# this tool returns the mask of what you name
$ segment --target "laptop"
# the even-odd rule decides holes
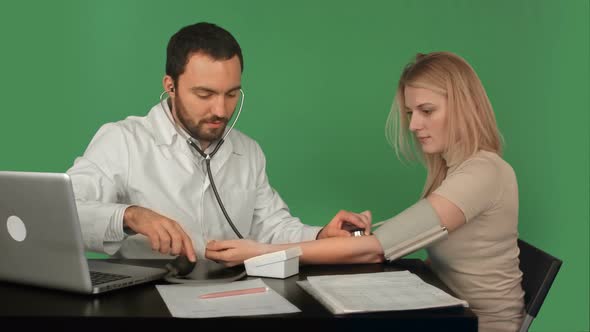
[[[0,171],[0,281],[11,282],[80,293],[95,294],[164,278],[168,271],[163,268],[146,267],[106,262],[102,260],[87,260],[70,177],[64,173],[19,172]]]

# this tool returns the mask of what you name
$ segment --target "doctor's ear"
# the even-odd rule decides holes
[[[163,84],[165,91],[169,94],[167,95],[173,96],[175,92],[174,81],[169,75],[165,75],[163,79]]]

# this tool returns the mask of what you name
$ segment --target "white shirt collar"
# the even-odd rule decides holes
[[[175,139],[180,138],[184,141],[187,141],[190,137],[200,149],[201,145],[199,141],[192,138],[188,132],[183,128],[175,123],[175,122],[168,104],[168,98],[166,98],[152,108],[148,115],[148,119],[152,126],[155,133],[156,133],[157,143],[161,145],[169,145],[173,143]],[[207,153],[211,152],[216,146],[218,141],[213,141],[205,151]],[[229,128],[226,126],[224,133],[225,134]],[[227,138],[229,140],[229,134]]]

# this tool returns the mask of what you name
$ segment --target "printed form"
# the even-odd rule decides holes
[[[437,288],[425,282],[416,275],[407,271],[398,271],[394,272],[385,272],[347,275],[317,276],[308,277],[306,281],[298,281],[297,283],[335,314],[340,314],[360,312],[370,312],[400,310],[409,310],[453,306],[469,306],[466,301],[456,298]]]

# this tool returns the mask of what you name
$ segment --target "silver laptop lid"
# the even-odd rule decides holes
[[[67,174],[53,173],[9,172],[0,170],[0,280],[79,292],[90,293],[92,289],[76,206],[70,178]]]

